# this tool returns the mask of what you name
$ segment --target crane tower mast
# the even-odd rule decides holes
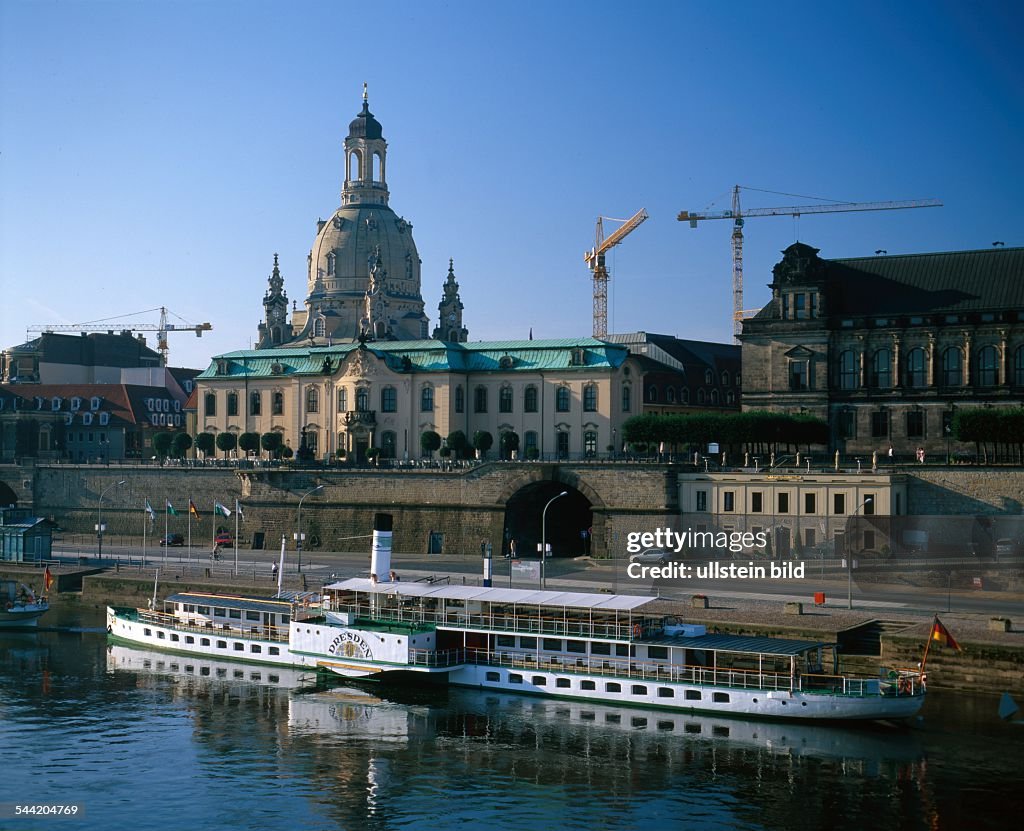
[[[598,216],[595,234],[595,246],[584,254],[584,260],[592,271],[593,279],[593,338],[602,338],[607,336],[607,285],[610,276],[606,268],[605,254],[609,249],[618,244],[649,217],[645,209],[642,209],[627,220],[610,220],[624,223],[606,238],[604,235],[603,220],[612,218]]]

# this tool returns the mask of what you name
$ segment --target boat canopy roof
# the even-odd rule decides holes
[[[277,600],[273,598],[208,594],[202,593],[179,593],[167,596],[166,601],[176,603],[192,603],[227,608],[240,609],[279,614],[290,614],[292,607],[292,600]]]
[[[569,592],[449,585],[440,586],[415,582],[374,582],[366,578],[353,578],[325,586],[325,590],[358,592],[415,598],[446,600],[470,600],[478,602],[557,607],[612,612],[633,610],[652,602],[658,598],[648,596]]]
[[[818,648],[834,646],[828,642],[750,636],[741,636],[725,634],[708,634],[703,636],[691,637],[680,636],[656,638],[645,638],[643,642],[647,645],[667,646],[698,650],[782,656],[799,655]]]

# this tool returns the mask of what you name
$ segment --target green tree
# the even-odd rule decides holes
[[[456,458],[466,458],[471,450],[471,446],[465,433],[461,430],[456,430],[449,434],[446,441],[447,446]]]
[[[192,438],[187,432],[178,432],[173,435],[171,446],[171,454],[176,458],[183,458],[192,446],[193,442]]]
[[[481,458],[485,458],[487,453],[493,445],[493,437],[491,433],[487,431],[476,431],[473,437],[473,446],[475,450],[479,451]]]
[[[174,437],[173,433],[166,431],[162,431],[155,434],[152,439],[152,446],[154,452],[161,461],[169,455]]]
[[[520,436],[515,432],[510,430],[501,433],[499,443],[501,454],[503,459],[510,459],[513,453],[518,451],[520,446]]]
[[[247,454],[260,450],[261,435],[254,432],[243,432],[238,439],[238,445],[240,449]]]
[[[225,431],[217,434],[216,439],[216,447],[226,455],[232,451],[237,447],[237,436],[231,432]]]
[[[431,458],[434,451],[438,450],[441,446],[441,437],[436,431],[428,430],[421,433],[420,442],[421,450]]]
[[[210,456],[215,453],[216,443],[216,438],[214,434],[207,432],[202,432],[196,436],[195,442],[195,446],[197,450],[203,453],[204,457]]]
[[[263,450],[269,453],[274,458],[280,458],[283,442],[281,433],[274,431],[263,433],[260,439],[260,444]]]

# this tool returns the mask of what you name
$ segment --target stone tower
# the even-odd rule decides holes
[[[443,297],[438,307],[439,311],[439,322],[433,333],[433,338],[437,340],[465,343],[468,339],[468,330],[463,324],[462,316],[464,307],[459,294],[459,285],[455,278],[453,264],[450,258],[448,275],[443,287]]]
[[[292,331],[287,321],[288,303],[287,295],[283,288],[283,280],[281,276],[278,261],[278,254],[275,253],[272,273],[268,279],[269,287],[263,300],[263,304],[265,308],[265,321],[258,326],[259,335],[257,348],[268,348],[286,343],[291,340]]]

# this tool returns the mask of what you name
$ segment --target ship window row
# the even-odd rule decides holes
[[[583,655],[587,654],[587,642],[579,640],[568,640],[564,642],[557,638],[542,638],[540,647],[547,652],[563,652]],[[636,657],[636,647],[625,644],[615,644],[607,642],[590,642],[590,655],[612,656],[613,646],[616,657]],[[498,648],[516,649],[517,645],[516,635],[497,635],[495,642]],[[537,650],[538,638],[521,635],[518,639],[518,648],[524,650]],[[648,657],[668,659],[668,650],[664,647],[648,647]]]
[[[631,695],[645,696],[649,694],[649,687],[645,684],[631,684],[630,689]],[[676,697],[676,689],[669,687],[657,687],[656,691],[658,697],[667,699]],[[605,682],[604,689],[605,693],[622,693],[622,685],[618,682]],[[534,686],[548,686],[548,676],[533,675],[529,682]],[[582,691],[597,691],[596,682],[592,680],[581,680],[579,686]],[[567,689],[572,687],[571,678],[555,678],[556,688]],[[685,700],[702,700],[702,693],[698,690],[685,690]],[[524,684],[524,677],[518,673],[508,673],[508,682],[514,684]],[[713,696],[713,701],[726,704],[729,700],[729,693],[715,692]],[[486,673],[486,680],[494,682],[500,681],[500,672],[490,671]]]

